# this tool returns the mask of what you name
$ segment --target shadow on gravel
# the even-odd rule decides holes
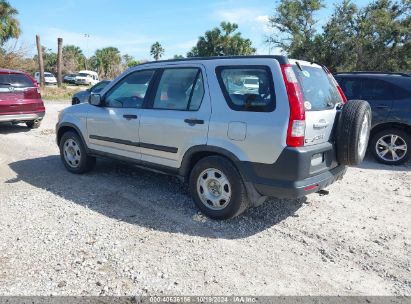
[[[364,169],[378,170],[395,171],[403,171],[408,172],[406,171],[411,171],[411,160],[406,163],[402,165],[396,166],[391,165],[387,165],[380,163],[374,159],[374,157],[370,155],[367,155],[363,162],[358,166],[357,167],[357,168]]]
[[[16,133],[29,132],[30,130],[28,127],[23,124],[18,124],[4,123],[0,123],[0,134],[7,134]]]
[[[189,195],[187,187],[176,178],[144,170],[126,164],[104,160],[98,160],[96,167],[93,171],[85,175],[75,175],[67,172],[60,160],[59,155],[18,161],[10,164],[10,168],[17,174],[16,178],[7,181],[7,183],[27,182],[35,187],[48,191],[60,197],[114,219],[147,228],[172,233],[178,233],[196,236],[216,238],[233,239],[243,238],[253,235],[273,226],[290,216],[295,216],[295,212],[305,203],[306,199],[294,200],[271,200],[259,207],[250,209],[242,215],[234,219],[226,221],[214,221],[206,218],[198,213]]]

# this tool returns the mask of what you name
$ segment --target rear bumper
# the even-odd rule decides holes
[[[240,162],[239,167],[245,181],[249,184],[253,185],[255,189],[261,196],[265,196],[281,198],[297,198],[315,192],[317,192],[343,177],[346,171],[346,167],[337,163],[333,144],[327,142],[319,145],[297,148],[285,148],[275,163],[271,164],[267,164],[247,162]]]
[[[37,113],[27,113],[23,114],[19,113],[20,114],[5,115],[1,115],[0,113],[0,122],[16,122],[25,121],[42,120],[45,114],[45,112],[41,112]]]

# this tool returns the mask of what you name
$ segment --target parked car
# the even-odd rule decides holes
[[[93,93],[97,94],[101,92],[110,82],[109,80],[105,80],[100,82],[88,89],[83,91],[78,92],[73,95],[72,101],[72,105],[83,103],[87,103],[90,95]]]
[[[326,68],[313,63],[291,60],[284,56],[242,56],[236,57],[217,57],[151,62],[131,68],[109,84],[98,94],[91,94],[89,103],[67,108],[61,112],[56,127],[56,138],[60,151],[61,159],[68,171],[79,174],[92,170],[97,156],[110,157],[166,173],[173,174],[188,182],[190,192],[198,208],[209,217],[216,219],[227,219],[242,213],[247,207],[260,205],[268,197],[295,198],[319,191],[342,177],[346,171],[346,166],[359,164],[364,157],[370,129],[371,111],[366,101],[344,103],[346,99],[333,77]],[[250,93],[247,89],[239,90],[241,78],[258,78],[258,92]]]
[[[48,85],[57,85],[57,80],[53,73],[47,72],[45,72],[44,74],[45,80],[45,84]],[[40,72],[35,72],[34,77],[37,83],[40,83]]]
[[[74,84],[76,83],[76,78],[77,74],[66,74],[63,78],[63,82],[65,83]]]
[[[29,75],[19,71],[0,69],[0,122],[25,123],[28,128],[38,128],[45,114],[45,109],[39,90],[38,86],[34,79]]]
[[[363,99],[370,103],[372,110],[372,125],[370,145],[370,149],[375,158],[381,163],[395,165],[403,164],[410,159],[411,149],[411,74],[397,73],[363,72],[353,72],[349,73],[339,73],[334,76],[349,99]]]
[[[83,70],[84,71],[79,71],[75,79],[75,83],[78,85],[94,85],[98,83],[99,82],[99,78],[97,73],[93,71]]]

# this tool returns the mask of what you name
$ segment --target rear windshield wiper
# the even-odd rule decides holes
[[[10,83],[0,82],[0,85],[5,85],[12,86],[12,84]]]
[[[298,68],[302,71],[303,71],[302,67],[301,66],[297,60],[295,63]]]

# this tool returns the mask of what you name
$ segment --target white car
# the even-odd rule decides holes
[[[256,77],[247,77],[243,78],[243,85],[247,90],[252,91],[257,91],[258,93],[259,87],[259,79]]]
[[[45,72],[44,74],[45,80],[45,84],[48,85],[55,85],[57,84],[57,80],[54,74],[53,74],[49,72]],[[34,77],[37,83],[40,83],[40,72],[35,72]]]
[[[101,81],[99,79],[99,78],[97,73],[93,71],[84,70],[80,71],[79,72],[75,79],[75,83],[78,85],[94,85]]]

